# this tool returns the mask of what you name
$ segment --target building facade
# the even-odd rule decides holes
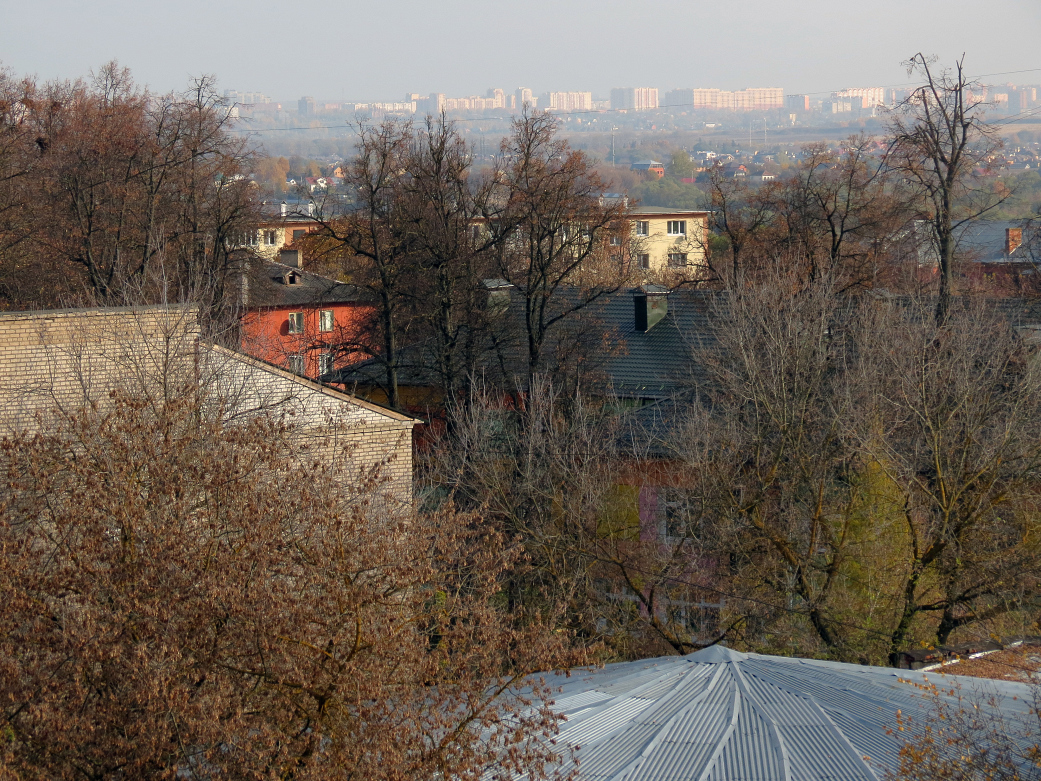
[[[711,88],[699,88],[682,91],[690,94],[690,105],[696,109],[729,110],[741,111],[752,110],[765,110],[783,108],[785,104],[783,88],[752,88],[736,91],[730,91]]]
[[[631,222],[633,238],[632,249],[633,261],[639,269],[660,274],[699,276],[707,269],[708,249],[708,212],[654,207],[637,207],[629,210],[628,215]]]
[[[300,269],[299,252],[288,250],[282,253],[286,262],[248,261],[243,272],[240,287],[240,348],[243,352],[302,376],[316,379],[363,357],[374,309],[368,295],[358,288]]]
[[[642,88],[615,88],[611,90],[611,110],[635,111],[656,110],[659,106],[658,88],[644,87]]]
[[[312,458],[343,460],[360,470],[381,469],[385,495],[410,502],[412,493],[412,430],[417,421],[407,416],[361,400],[262,361],[203,340],[198,324],[198,311],[186,306],[152,306],[140,307],[51,310],[0,313],[0,434],[46,430],[53,415],[69,415],[87,407],[102,411],[116,393],[143,403],[168,404],[170,390],[203,388],[202,400],[231,425],[257,414],[284,418],[289,427],[289,445]]]

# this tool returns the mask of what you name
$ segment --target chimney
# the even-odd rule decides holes
[[[282,249],[280,252],[280,263],[293,268],[301,268],[301,254],[299,249]]]
[[[482,281],[482,285],[487,293],[486,306],[486,310],[489,315],[498,317],[505,313],[509,308],[510,296],[510,291],[514,286],[506,280],[498,279],[486,279]]]
[[[250,293],[249,288],[249,282],[248,278],[250,270],[250,265],[247,258],[243,263],[240,282],[240,304],[243,309],[249,306]]]
[[[286,202],[282,201],[280,205],[280,216],[284,217],[287,216],[288,207]]]
[[[663,319],[667,313],[667,301],[669,292],[667,288],[657,285],[645,285],[634,291],[634,309],[635,317],[634,322],[635,330],[639,332],[647,332]]]
[[[1009,256],[1022,245],[1022,238],[1023,228],[1007,228],[1006,233],[1004,255]]]

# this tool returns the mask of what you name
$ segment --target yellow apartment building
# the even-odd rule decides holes
[[[707,266],[709,212],[659,207],[634,207],[627,212],[632,228],[632,254],[634,263],[639,269],[657,274],[680,274],[690,276],[700,276]]]

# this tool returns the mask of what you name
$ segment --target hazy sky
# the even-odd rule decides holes
[[[592,91],[605,97],[613,86],[716,87],[781,86],[788,93],[828,92],[846,87],[895,85],[908,80],[899,63],[918,51],[937,54],[945,63],[966,52],[968,70],[976,75],[1036,68],[1035,72],[988,77],[993,82],[1041,83],[1041,0],[759,0],[624,2],[617,0],[485,0],[388,0],[306,3],[265,0],[94,0],[90,3],[65,0],[2,1],[0,19],[0,63],[18,73],[33,73],[44,79],[84,75],[111,58],[131,68],[137,80],[159,91],[182,88],[192,74],[215,73],[222,88],[260,91],[286,102],[305,94],[328,100],[402,100],[405,92],[444,92],[452,96],[482,94],[489,87]]]

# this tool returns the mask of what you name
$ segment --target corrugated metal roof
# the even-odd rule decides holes
[[[839,663],[739,653],[718,645],[684,657],[670,657],[613,665],[547,681],[562,688],[557,705],[578,714],[563,727],[557,740],[575,747],[579,765],[578,779],[626,781],[830,781],[879,779],[898,764],[899,739],[888,732],[897,724],[897,710],[921,724],[931,708],[931,701],[914,683],[943,681],[949,689],[957,684],[941,675]],[[986,685],[1006,714],[1026,714],[1030,697],[1025,684],[987,681]]]

